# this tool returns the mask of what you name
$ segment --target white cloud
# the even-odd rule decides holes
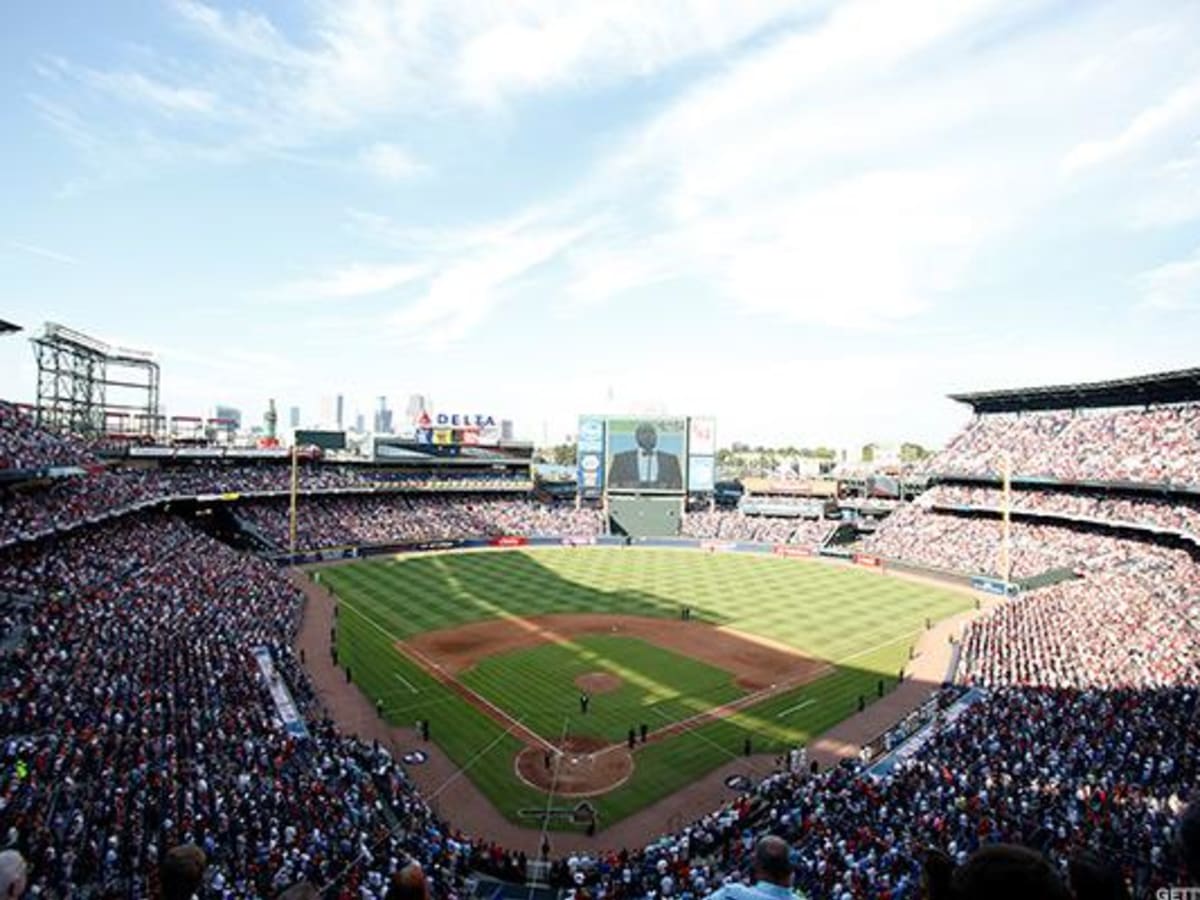
[[[62,89],[64,77],[85,80],[132,107],[151,107],[160,112],[212,115],[221,129],[211,134],[179,136],[208,157],[243,158],[256,153],[312,145],[340,133],[376,127],[388,119],[416,115],[428,120],[451,109],[491,107],[519,96],[585,83],[606,83],[645,76],[705,54],[720,53],[769,26],[796,19],[805,10],[792,0],[746,0],[735,5],[717,0],[666,0],[660,3],[620,0],[599,4],[584,0],[548,4],[527,0],[485,5],[473,0],[344,0],[297,7],[303,21],[288,34],[265,14],[241,10],[225,11],[198,0],[174,0],[172,8],[185,33],[197,41],[186,64],[150,51],[146,71],[120,68],[109,71],[91,70],[66,60],[40,59],[34,66],[47,82]],[[382,150],[378,163],[387,174],[400,172],[397,151]],[[88,117],[103,124],[104,110]]]
[[[1021,158],[1002,164],[984,138],[968,157],[944,145],[944,133],[959,125],[969,129],[985,115],[979,89],[998,77],[989,63],[972,80],[951,85],[915,64],[921,54],[941,52],[996,14],[995,4],[892,4],[860,1],[837,9],[818,27],[786,35],[707,79],[669,105],[624,143],[567,204],[577,215],[600,216],[607,222],[571,250],[568,295],[583,303],[596,303],[604,296],[674,279],[689,279],[751,313],[846,327],[869,327],[918,314],[957,285],[973,252],[987,236],[1004,230],[1029,200],[1013,202],[1010,185],[996,182],[997,173],[1011,173]]]
[[[210,41],[231,51],[268,62],[289,65],[304,65],[311,58],[280,33],[266,16],[244,11],[225,12],[196,0],[175,0],[172,6],[181,19]]]
[[[36,245],[15,241],[5,241],[6,246],[25,253],[69,265],[78,265],[81,261],[72,255]]]
[[[395,289],[414,282],[425,275],[426,267],[415,264],[372,263],[351,263],[317,276],[296,280],[255,292],[255,296],[277,301],[299,301],[341,299],[372,295]]]
[[[379,179],[390,182],[408,181],[423,174],[427,171],[426,167],[399,145],[380,142],[365,148],[360,154],[360,163],[369,172]]]
[[[213,112],[217,103],[216,95],[209,91],[197,88],[171,85],[137,72],[101,72],[87,69],[87,78],[94,85],[129,103],[145,105],[166,113],[182,113],[205,114]]]
[[[595,2],[514,5],[509,15],[486,24],[462,42],[455,77],[463,98],[489,106],[515,95],[579,83],[600,84],[619,77],[645,77],[680,61],[736,45],[766,25],[796,19],[817,4],[798,4],[784,0],[745,0],[736,4],[714,0],[661,0],[652,4],[636,0],[613,0]]]
[[[1156,267],[1140,274],[1134,282],[1140,294],[1142,307],[1164,311],[1200,310],[1200,247],[1188,257]]]
[[[1154,170],[1137,201],[1132,221],[1136,228],[1168,228],[1200,219],[1200,140],[1187,155],[1169,160]]]
[[[1063,159],[1062,166],[1065,172],[1071,173],[1120,160],[1169,135],[1179,126],[1193,124],[1200,109],[1200,78],[1178,85],[1165,98],[1141,111],[1117,134],[1110,138],[1083,142],[1072,148]]]
[[[506,290],[515,282],[539,266],[555,258],[579,236],[575,230],[531,229],[517,224],[510,228],[499,228],[491,238],[474,247],[452,255],[431,277],[428,289],[423,295],[391,316],[389,322],[402,337],[438,346],[457,341],[483,322],[494,306],[504,298]]]

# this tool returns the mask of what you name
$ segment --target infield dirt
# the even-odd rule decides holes
[[[397,643],[400,651],[416,650],[415,656],[431,661],[447,674],[454,675],[466,671],[485,658],[550,643],[567,644],[578,636],[602,634],[635,638],[697,660],[731,673],[741,689],[759,692],[785,680],[793,686],[812,680],[832,670],[827,662],[809,657],[778,643],[731,629],[701,622],[593,613],[498,618],[421,634]]]

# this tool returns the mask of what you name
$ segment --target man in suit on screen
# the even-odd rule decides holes
[[[615,488],[655,490],[682,490],[683,482],[679,459],[676,455],[657,450],[657,432],[653,424],[643,421],[637,427],[635,434],[637,449],[614,454],[609,474],[609,486]]]

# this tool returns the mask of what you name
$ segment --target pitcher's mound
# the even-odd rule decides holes
[[[546,766],[546,749],[542,747],[527,747],[518,753],[515,762],[516,771],[523,781],[540,790],[547,792],[553,791],[556,796],[571,797],[592,796],[605,793],[625,782],[634,771],[633,757],[624,744],[606,744],[601,740],[585,737],[567,737],[560,751],[550,751],[550,767]]]
[[[574,680],[575,685],[583,691],[592,694],[603,694],[615,691],[621,687],[623,683],[621,677],[605,672],[592,672],[577,676]]]

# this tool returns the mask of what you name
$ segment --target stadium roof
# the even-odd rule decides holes
[[[0,319],[0,335],[14,333],[22,330],[21,326],[15,324],[4,320]]]
[[[1111,407],[1200,401],[1200,367],[1121,379],[1067,385],[1056,385],[970,393],[950,394],[950,399],[970,405],[976,413],[1012,412],[1042,410]]]

